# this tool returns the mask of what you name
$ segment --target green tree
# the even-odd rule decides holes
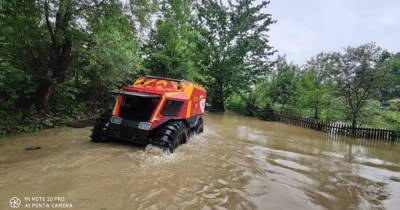
[[[184,78],[197,81],[202,80],[200,72],[203,67],[201,60],[202,57],[199,45],[203,39],[192,23],[191,8],[193,6],[189,0],[169,0],[169,1],[160,1],[161,8],[159,9],[163,16],[156,21],[155,28],[151,30],[149,42],[144,47],[145,59],[144,63],[146,68],[148,68],[151,74],[168,77],[180,78]]]
[[[381,86],[379,98],[381,102],[386,103],[386,101],[390,100],[394,98],[400,98],[400,54],[399,52],[388,56],[390,57],[388,57],[380,66],[381,69],[387,73],[387,80],[381,82],[384,84]]]
[[[298,67],[292,64],[287,63],[286,59],[283,57],[279,57],[276,64],[276,68],[272,71],[271,82],[268,93],[268,95],[271,99],[271,106],[272,108],[276,102],[284,109],[287,104],[294,100],[296,84],[296,72],[298,71]]]
[[[87,30],[92,32],[85,35],[86,39],[81,42],[85,45],[78,49],[81,56],[78,58],[78,63],[73,67],[74,73],[73,77],[79,77],[79,74],[90,81],[81,80],[88,86],[84,87],[89,90],[93,100],[101,102],[107,89],[117,89],[122,85],[130,82],[141,73],[145,72],[142,67],[141,54],[138,41],[132,29],[133,23],[127,14],[122,13],[122,5],[118,3],[104,5],[100,8],[95,9],[87,12]]]
[[[129,77],[135,77],[141,70],[141,57],[135,31],[134,15],[125,9],[123,4],[115,0],[89,1],[54,0],[22,1],[1,1],[0,14],[0,98],[0,135],[12,131],[20,131],[30,129],[36,129],[55,125],[54,120],[61,123],[65,120],[78,117],[83,113],[89,114],[93,110],[93,104],[102,100],[106,89],[118,87],[127,82]],[[42,116],[38,116],[36,109],[39,110]],[[10,112],[14,113],[10,121]]]
[[[38,1],[9,1],[2,8],[3,12],[1,17],[3,21],[2,34],[3,45],[1,46],[2,66],[8,72],[16,72],[20,71],[29,85],[23,92],[29,91],[29,94],[18,93],[19,100],[28,99],[25,107],[30,107],[34,103],[39,111],[46,116],[49,112],[51,100],[56,93],[57,88],[69,78],[71,69],[75,79],[83,74],[79,70],[87,68],[98,69],[99,77],[111,76],[100,73],[101,69],[108,69],[108,72],[113,71],[115,75],[126,76],[120,74],[121,69],[129,69],[126,65],[130,65],[130,72],[139,61],[138,48],[133,32],[132,23],[128,16],[122,13],[122,4],[113,0],[105,1],[40,0]]]
[[[297,106],[302,106],[312,110],[314,118],[319,119],[322,109],[329,109],[334,96],[333,95],[334,92],[330,78],[332,71],[332,67],[335,61],[334,55],[325,53],[320,53],[312,58],[307,63],[302,72],[298,76],[298,84],[296,90],[297,99],[298,101]],[[325,110],[328,112],[330,110]]]
[[[6,110],[16,114],[21,109],[29,109],[32,104],[34,92],[35,81],[31,66],[38,66],[39,69],[42,64],[35,62],[36,58],[46,52],[45,49],[45,44],[42,38],[44,31],[42,27],[37,27],[41,21],[41,14],[37,4],[33,1],[2,1],[0,9],[0,98],[0,111]],[[0,118],[5,119],[2,115]]]
[[[270,25],[274,23],[270,15],[262,11],[268,6],[269,2],[265,1],[258,4],[253,0],[239,0],[236,4],[229,1],[227,6],[221,2],[209,0],[202,0],[198,6],[198,23],[202,30],[202,34],[207,41],[207,46],[203,51],[207,58],[203,61],[206,66],[207,84],[210,102],[216,110],[224,110],[224,100],[233,94],[243,91],[248,91],[252,85],[265,74],[269,66],[269,58],[274,52],[269,44],[267,32],[268,32]]]
[[[333,67],[334,71],[333,74],[339,96],[341,96],[345,102],[347,107],[347,114],[351,120],[353,128],[357,126],[360,119],[361,112],[367,101],[373,97],[377,92],[382,84],[382,82],[385,78],[386,72],[379,68],[379,65],[385,57],[382,49],[373,43],[365,44],[358,47],[346,47],[344,54],[339,54],[337,61],[338,61]]]

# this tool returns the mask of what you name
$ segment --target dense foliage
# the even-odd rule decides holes
[[[208,101],[214,110],[222,111],[226,108],[233,109],[253,115],[266,115],[272,110],[279,110],[327,120],[348,121],[357,124],[367,124],[386,127],[399,127],[400,93],[400,54],[389,53],[373,44],[346,48],[345,52],[319,53],[305,65],[300,67],[286,61],[285,56],[273,60],[274,49],[269,44],[268,32],[271,24],[276,24],[270,14],[265,13],[269,1],[242,0],[232,1],[198,0],[132,0],[128,1],[110,0],[32,0],[28,1],[10,0],[0,2],[0,135],[62,125],[70,121],[91,116],[105,108],[108,100],[107,91],[132,82],[139,75],[148,74],[193,80],[207,87],[209,96]]]
[[[262,13],[268,2],[257,3],[252,0],[242,0],[224,4],[218,1],[167,0],[150,1],[132,0],[128,1],[108,0],[39,0],[25,1],[12,0],[0,2],[1,17],[0,76],[0,135],[12,132],[32,130],[64,124],[72,120],[89,116],[103,109],[107,99],[107,90],[114,89],[131,82],[139,75],[148,74],[193,80],[206,86],[209,90],[211,104],[218,110],[224,110],[224,99],[236,92],[244,92],[254,85],[256,80],[266,72],[270,63],[269,56],[274,52],[268,42],[267,32],[273,21],[270,15]]]
[[[0,82],[0,134],[49,127],[91,114],[101,107],[106,89],[120,86],[131,73],[139,73],[141,62],[139,43],[132,29],[132,20],[128,15],[122,12],[123,6],[117,1],[96,1],[52,0],[22,1],[2,1],[1,11]]]

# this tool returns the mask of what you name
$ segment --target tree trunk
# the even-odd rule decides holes
[[[218,85],[215,92],[214,92],[212,100],[212,106],[214,111],[219,111],[223,112],[225,111],[224,104],[224,97],[223,84],[222,82],[218,82]]]
[[[355,134],[357,123],[357,114],[353,113],[352,116],[352,136],[355,136]]]
[[[329,100],[326,108],[327,112],[326,110],[326,120],[329,121],[330,119],[330,114],[329,116],[330,112],[331,101]]]
[[[71,10],[72,6],[72,1],[61,1],[56,15],[56,19],[54,24],[55,28],[53,30],[53,26],[50,21],[49,12],[49,1],[45,1],[45,15],[46,23],[51,39],[51,43],[48,56],[48,70],[44,77],[40,80],[36,90],[36,105],[38,110],[41,115],[47,115],[49,112],[49,106],[50,100],[55,91],[56,85],[66,79],[68,68],[72,59],[72,41],[70,37],[68,37],[68,29],[72,16]]]
[[[49,112],[49,102],[52,95],[55,89],[55,83],[48,80],[43,80],[45,81],[40,82],[36,90],[36,105],[38,110],[41,115],[47,115]]]
[[[225,111],[224,107],[224,103],[223,100],[218,99],[214,101],[213,105],[213,109],[216,111],[224,112]]]
[[[316,104],[314,112],[314,117],[315,119],[319,119],[319,101],[317,101]]]
[[[51,72],[51,78],[46,78],[39,82],[36,92],[37,101],[36,105],[38,110],[41,115],[45,115],[49,113],[49,104],[51,97],[55,91],[57,83],[63,82],[66,78],[68,68],[72,58],[71,50],[72,46],[71,40],[65,39],[62,45],[56,44],[58,43],[53,43],[51,48],[49,52],[49,65]]]

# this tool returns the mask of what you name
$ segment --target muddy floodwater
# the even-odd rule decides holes
[[[0,139],[0,209],[10,209],[10,198],[16,197],[21,200],[20,208],[29,207],[37,209],[50,209],[64,205],[64,209],[214,209],[400,209],[400,144],[371,142],[366,143],[350,138],[330,136],[319,132],[280,123],[263,121],[253,118],[229,114],[208,114],[205,118],[205,132],[193,138],[186,144],[179,147],[174,154],[166,155],[152,147],[139,147],[128,143],[120,142],[101,144],[91,143],[89,139],[91,128],[64,128],[50,129],[34,133],[22,134]],[[36,150],[25,150],[25,147],[41,146]]]

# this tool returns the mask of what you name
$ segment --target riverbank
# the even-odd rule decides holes
[[[96,111],[82,111],[71,113],[51,113],[45,116],[40,116],[34,111],[25,113],[21,115],[14,117],[10,115],[0,120],[0,139],[12,135],[23,133],[36,132],[45,129],[61,127],[67,126],[72,127],[80,127],[89,126],[93,123],[93,119],[100,114],[98,110]]]

